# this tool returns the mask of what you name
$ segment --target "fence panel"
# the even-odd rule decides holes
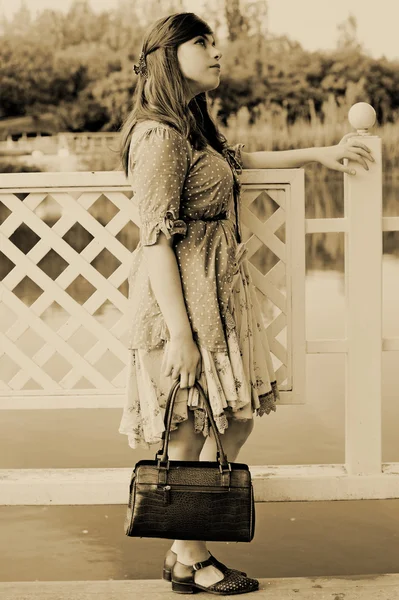
[[[127,308],[127,280],[134,243],[126,244],[126,237],[138,241],[139,213],[132,199],[132,191],[121,172],[100,173],[38,173],[2,175],[0,196],[1,218],[0,232],[4,257],[1,287],[2,340],[0,405],[3,409],[105,407],[123,406],[128,359],[127,336],[130,324]],[[304,302],[305,265],[304,236],[304,175],[302,169],[280,171],[248,171],[243,174],[242,216],[243,238],[247,244],[251,273],[260,300],[281,396],[281,403],[305,402],[305,344]],[[48,316],[53,311],[63,312],[65,319],[61,326],[55,328]],[[111,327],[100,319],[105,306],[112,309],[115,316]],[[30,298],[22,297],[22,292],[27,286],[32,290]],[[34,349],[27,349],[28,338]]]

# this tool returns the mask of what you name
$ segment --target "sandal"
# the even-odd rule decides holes
[[[195,582],[195,571],[208,566],[214,565],[213,560],[210,558],[204,561],[195,563],[194,565],[185,565],[177,560],[172,569],[172,591],[179,593],[194,593],[198,591],[202,591],[218,595],[232,595],[252,592],[259,589],[259,584],[258,580],[242,576],[236,571],[230,570],[224,574],[223,579],[207,587],[200,585]]]
[[[172,569],[177,559],[177,554],[169,549],[165,557],[163,571],[163,579],[167,581],[171,581],[172,577],[171,576]],[[232,569],[220,562],[210,553],[209,559],[213,561],[212,564],[224,574],[230,571],[236,572],[246,577],[247,573],[234,569]]]

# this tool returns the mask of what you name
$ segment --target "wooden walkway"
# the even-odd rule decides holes
[[[345,577],[311,578],[294,578],[260,579],[260,590],[244,597],[260,600],[399,600],[399,574],[376,574]],[[187,595],[179,595],[171,591],[170,583],[160,580],[115,581],[106,581],[42,582],[18,582],[0,583],[0,600],[139,600],[176,600]],[[196,598],[213,598],[214,595],[199,593]]]

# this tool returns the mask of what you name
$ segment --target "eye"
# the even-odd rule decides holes
[[[196,44],[200,43],[204,45],[205,47],[206,43],[205,40],[202,38],[201,38],[195,42]]]

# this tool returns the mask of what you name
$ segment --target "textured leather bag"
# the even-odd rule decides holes
[[[178,379],[172,386],[166,404],[164,421],[165,429],[162,438],[162,445],[155,456],[155,460],[141,460],[136,463],[131,478],[127,511],[124,526],[125,534],[134,537],[147,537],[194,540],[248,542],[253,539],[255,526],[255,508],[251,475],[247,465],[240,463],[230,463],[225,455],[209,402],[201,385],[196,380],[195,385],[203,397],[207,413],[217,443],[216,461],[192,461],[168,460],[168,447],[173,407],[180,381]]]

